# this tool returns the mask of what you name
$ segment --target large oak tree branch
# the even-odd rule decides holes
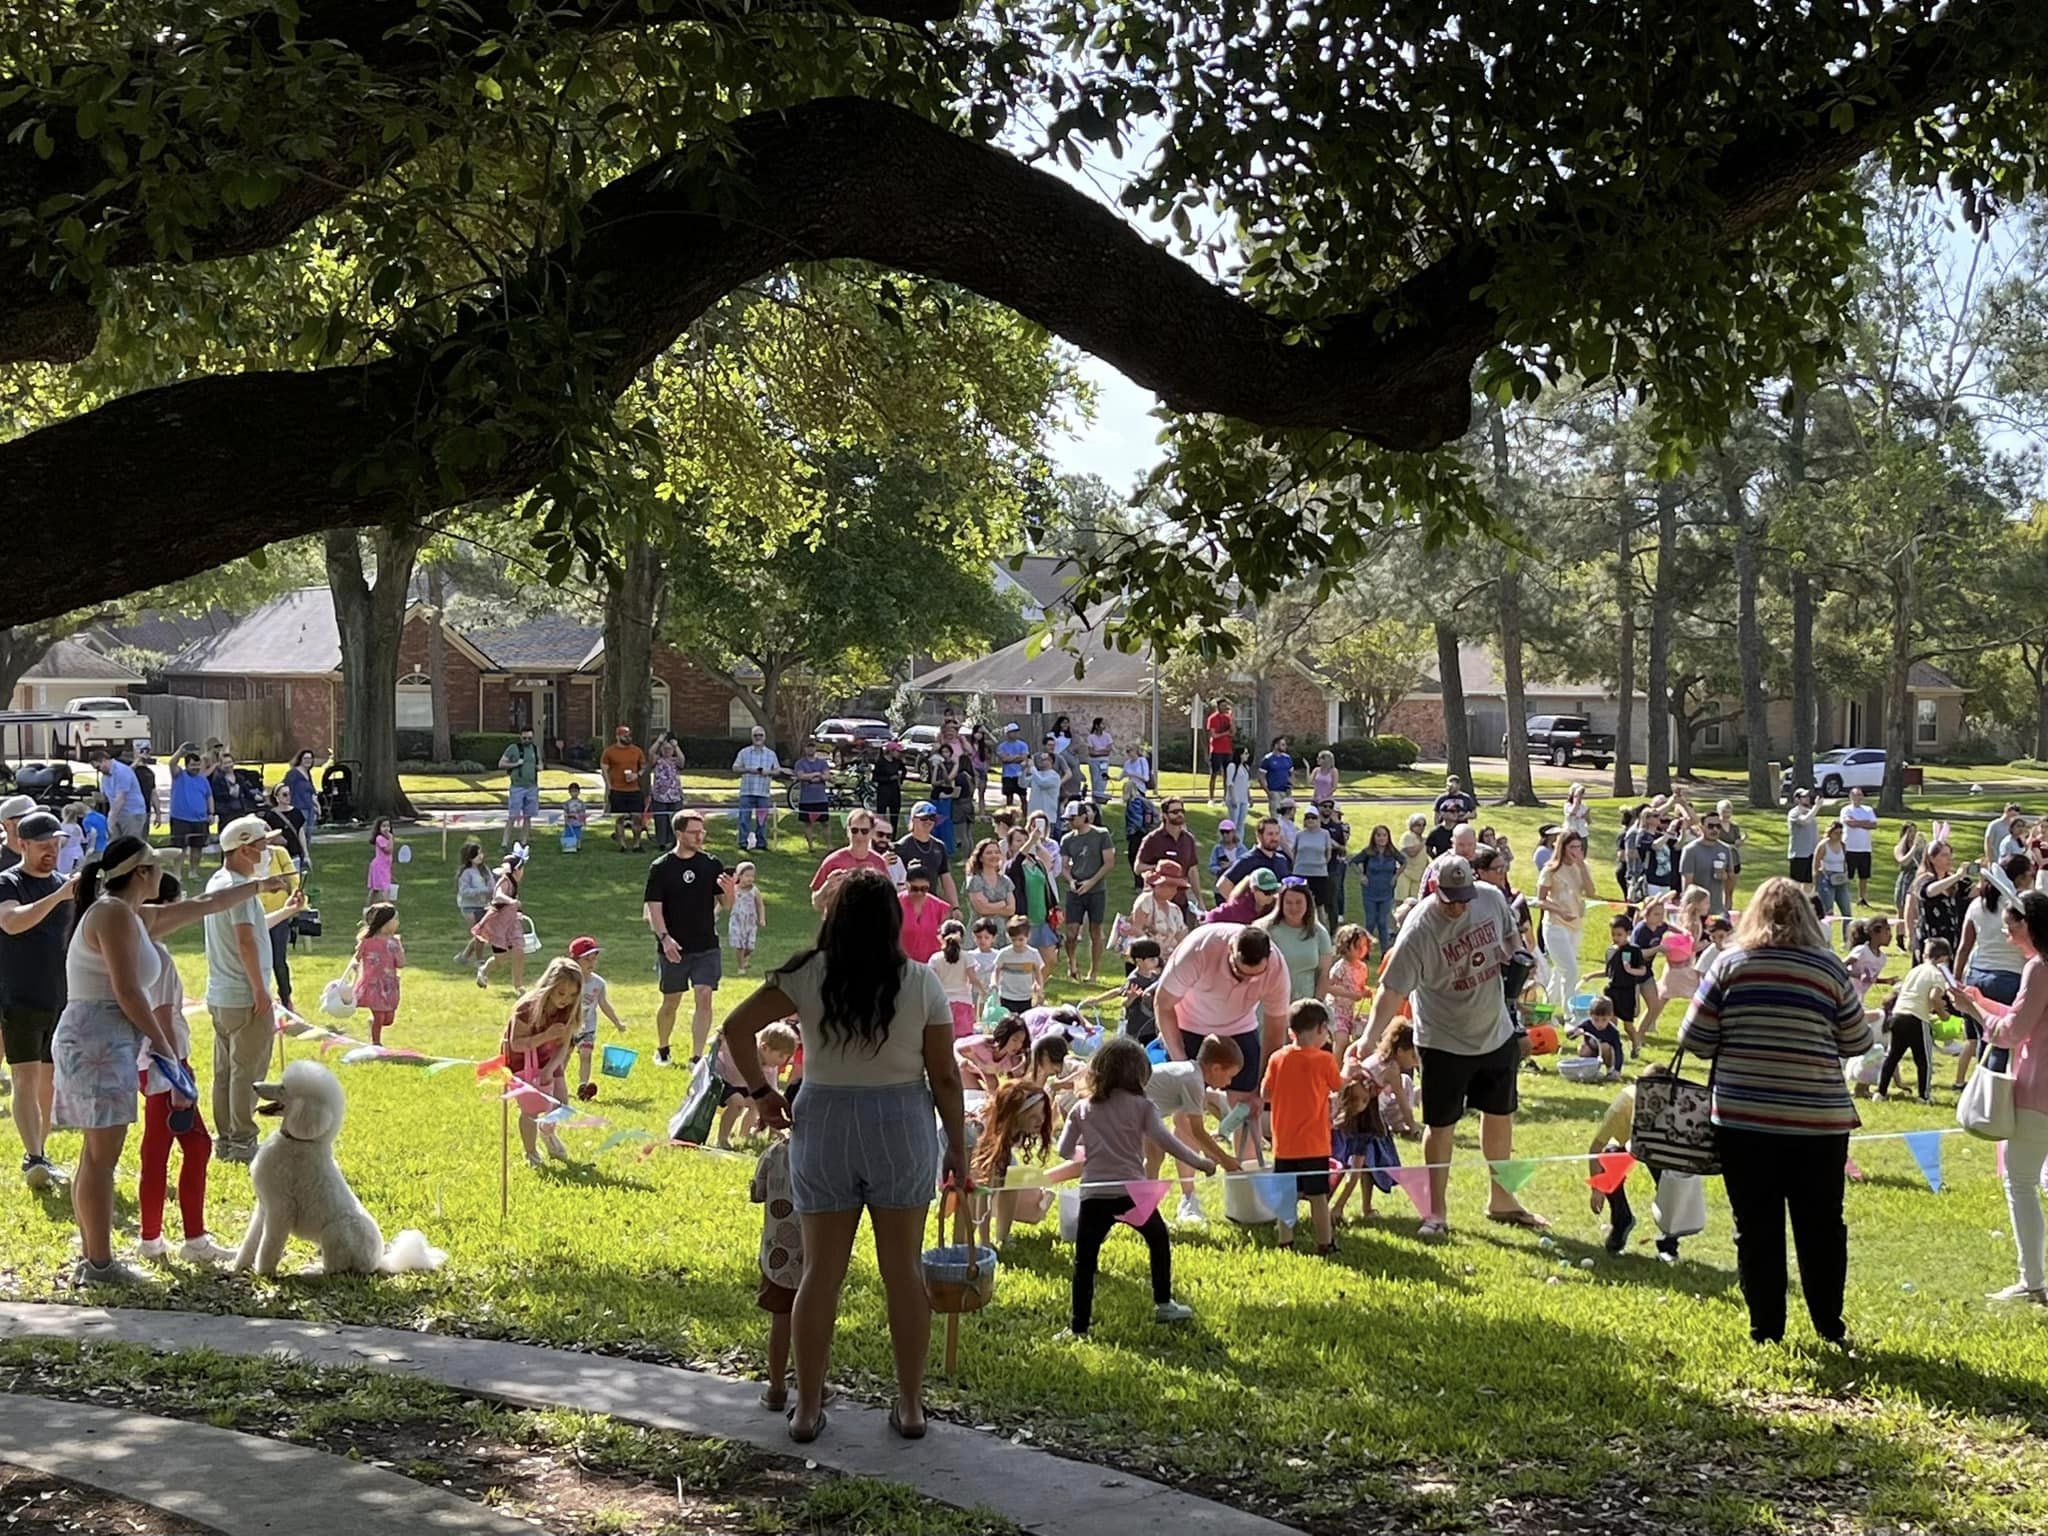
[[[278,58],[286,49],[332,45],[379,80],[385,112],[427,103],[457,65],[436,23],[444,13],[387,0],[306,0],[288,40],[275,12],[257,11],[238,22],[225,56],[241,63]],[[548,36],[598,35],[693,20],[735,22],[777,14],[852,15],[905,25],[942,21],[958,15],[963,0],[773,0],[766,5],[735,0],[582,0],[531,7],[505,0],[469,0],[444,12],[457,37],[473,41],[543,28]],[[49,113],[39,92],[0,110],[0,213],[24,212],[48,230],[74,209],[90,224],[115,211],[130,217],[105,261],[113,270],[159,261],[137,209],[121,207],[126,187],[94,197],[111,172],[98,143],[74,134],[69,111],[52,124],[48,156],[39,153],[27,125]],[[385,146],[367,115],[335,122],[322,154],[298,169],[275,199],[253,211],[230,206],[184,230],[196,262],[266,250],[349,199],[363,184],[412,156],[415,144],[408,134]],[[97,311],[76,285],[52,289],[17,254],[0,263],[0,362],[79,360],[91,350],[98,332]],[[122,93],[133,94],[145,81],[163,104],[165,137],[198,184],[220,163],[242,160],[250,150],[214,121],[187,123],[174,88],[188,41],[171,31],[125,61]],[[156,190],[168,203],[178,201],[176,184]],[[21,84],[0,80],[0,100]]]
[[[583,242],[551,259],[580,335],[605,339],[597,384],[613,394],[727,292],[791,263],[854,257],[956,283],[1012,308],[1117,367],[1179,411],[1216,413],[1274,427],[1345,430],[1398,450],[1434,448],[1467,429],[1471,364],[1498,338],[1499,318],[1474,292],[1492,270],[1485,247],[1453,253],[1388,297],[1404,323],[1383,333],[1368,316],[1337,319],[1306,340],[1140,237],[1114,215],[1056,178],[890,105],[845,98],[749,118],[736,125],[739,167],[730,179],[675,156],[614,182],[585,210]],[[94,561],[13,560],[0,567],[0,613],[22,621],[179,577],[246,553],[276,535],[375,522],[532,487],[544,466],[539,450],[516,452],[422,498],[368,485],[359,472],[416,431],[450,357],[503,345],[503,329],[483,321],[432,356],[408,353],[359,368],[199,379],[137,394],[0,447],[0,481],[57,526],[94,526],[100,534]],[[1733,238],[1791,209],[1802,195],[1855,163],[1886,132],[1971,84],[1948,44],[1900,54],[1903,85],[1886,113],[1866,113],[1853,129],[1728,144],[1716,164],[1722,238]]]

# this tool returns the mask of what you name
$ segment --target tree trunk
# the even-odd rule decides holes
[[[2022,645],[2021,650],[2022,658],[2034,683],[2037,702],[2036,732],[2033,755],[2036,761],[2048,761],[2048,645],[2038,649]]]
[[[45,655],[58,637],[49,627],[41,625],[0,628],[0,708],[12,708],[13,694],[23,675]]]
[[[1813,666],[1814,600],[1811,579],[1803,565],[1793,565],[1789,583],[1791,606],[1791,706],[1792,718],[1791,767],[1795,786],[1812,784],[1818,704]],[[1808,472],[1806,443],[1811,404],[1805,392],[1795,388],[1787,432],[1786,484],[1795,493],[1805,485]]]
[[[1817,674],[1814,678],[1814,716],[1811,725],[1811,747],[1809,755],[1809,774],[1811,757],[1834,746],[1834,720],[1838,712],[1837,702],[1825,678]],[[1802,781],[1795,778],[1795,783],[1811,783],[1810,778]]]
[[[431,755],[438,764],[453,761],[448,681],[446,672],[445,579],[440,562],[430,562],[427,567],[428,623],[427,652],[433,718]]]
[[[400,664],[399,646],[413,566],[430,533],[410,524],[371,535],[376,567],[373,582],[365,573],[359,536],[352,530],[330,531],[325,537],[326,563],[342,653],[343,694],[342,757],[359,766],[355,795],[360,813],[367,821],[383,816],[410,818],[415,813],[400,784],[397,765],[395,707]]]
[[[1434,623],[1443,714],[1447,773],[1457,775],[1469,791],[1473,786],[1469,733],[1459,656],[1459,634],[1455,625],[1444,619]]]
[[[1527,716],[1524,668],[1519,554],[1511,549],[1504,553],[1501,571],[1495,583],[1499,641],[1507,719],[1506,738],[1507,783],[1505,803],[1523,807],[1542,804],[1534,789],[1524,722]],[[1515,498],[1505,418],[1497,404],[1487,411],[1488,431],[1493,471],[1494,510],[1507,521]]]
[[[629,541],[622,564],[613,570],[607,584],[603,624],[605,652],[603,679],[603,718],[593,724],[601,741],[608,740],[612,728],[623,723],[631,728],[638,743],[652,745],[648,723],[651,689],[651,654],[666,597],[668,579],[666,551],[647,539]]]
[[[1647,666],[1647,691],[1649,714],[1646,760],[1646,790],[1652,795],[1671,792],[1670,753],[1671,741],[1668,678],[1673,599],[1671,588],[1676,558],[1677,522],[1680,487],[1676,481],[1664,481],[1657,487],[1657,562],[1653,583]]]
[[[1692,780],[1694,771],[1694,734],[1697,727],[1694,716],[1681,712],[1674,715],[1674,775],[1680,782]]]
[[[1904,794],[1904,778],[1911,738],[1910,669],[1914,660],[1911,649],[1913,625],[1917,610],[1917,539],[1907,541],[1892,572],[1892,611],[1885,708],[1886,767],[1878,808],[1880,815],[1904,817],[1908,814]]]
[[[1771,780],[1769,765],[1768,713],[1764,679],[1764,643],[1759,614],[1759,604],[1764,530],[1762,520],[1744,515],[1739,486],[1724,490],[1737,531],[1735,558],[1737,581],[1737,640],[1750,805],[1757,809],[1774,810],[1779,802],[1778,785]],[[1722,478],[1726,488],[1732,477],[1724,472]]]
[[[1636,793],[1631,761],[1634,711],[1636,623],[1633,576],[1633,551],[1634,521],[1623,480],[1618,498],[1619,520],[1615,592],[1619,617],[1617,682],[1618,694],[1615,758],[1613,764],[1612,794],[1617,798],[1631,797]]]

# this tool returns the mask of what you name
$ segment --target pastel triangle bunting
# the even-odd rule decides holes
[[[1132,1203],[1130,1209],[1118,1215],[1117,1220],[1133,1227],[1141,1227],[1155,1213],[1170,1188],[1166,1180],[1128,1180],[1123,1186]]]

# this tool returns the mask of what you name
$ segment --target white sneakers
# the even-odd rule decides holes
[[[1198,1196],[1190,1192],[1181,1197],[1177,1207],[1176,1220],[1183,1224],[1199,1225],[1206,1221]]]
[[[1166,1324],[1184,1323],[1193,1319],[1194,1313],[1191,1308],[1177,1301],[1170,1300],[1155,1305],[1154,1318],[1156,1322]]]
[[[182,1262],[211,1266],[232,1262],[239,1255],[236,1249],[222,1246],[215,1242],[210,1233],[204,1233],[187,1240],[178,1248],[177,1255]],[[154,1261],[165,1259],[171,1251],[170,1243],[165,1237],[140,1241],[136,1250],[141,1258]]]
[[[2016,1283],[2001,1290],[1988,1294],[1986,1300],[1995,1303],[2010,1303],[2027,1302],[2037,1305],[2048,1306],[2048,1290],[2030,1288],[2021,1283]]]

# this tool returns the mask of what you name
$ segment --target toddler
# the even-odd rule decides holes
[[[714,1144],[720,1149],[731,1150],[731,1138],[735,1128],[744,1136],[752,1131],[757,1118],[748,1090],[727,1045],[721,1037],[713,1062],[713,1072],[723,1085],[722,1107]],[[796,1055],[799,1037],[796,1029],[786,1022],[774,1022],[762,1027],[756,1034],[756,1045],[762,1069],[770,1086],[779,1085],[782,1073]]]
[[[728,940],[736,955],[738,974],[744,976],[761,932],[765,931],[765,900],[759,888],[756,866],[751,862],[741,862],[735,870],[733,899],[728,926]]]
[[[1632,1131],[1637,1086],[1630,1084],[1623,1086],[1610,1103],[1589,1147],[1589,1177],[1602,1174],[1601,1154],[1624,1150]],[[1637,1221],[1622,1185],[1609,1194],[1592,1189],[1589,1208],[1596,1217],[1605,1209],[1611,1212],[1609,1231],[1604,1242],[1608,1253],[1621,1255]],[[1667,1233],[1660,1236],[1655,1247],[1661,1261],[1676,1262],[1679,1249],[1679,1235]],[[1642,1076],[1649,1077],[1669,1071],[1660,1063],[1646,1067]],[[1660,1188],[1667,1175],[1652,1171],[1653,1188]]]
[[[967,951],[966,957],[973,983],[973,997],[977,1014],[996,996],[1002,927],[998,919],[984,916],[975,919],[972,926],[973,948]]]
[[[607,982],[594,969],[601,947],[593,937],[580,936],[571,942],[567,955],[576,964],[582,979],[579,998],[580,1024],[572,1041],[579,1058],[578,1100],[588,1101],[597,1098],[598,1089],[591,1075],[600,1012],[622,1034],[626,1027],[609,1002]]]
[[[512,1077],[526,1162],[535,1169],[543,1166],[536,1139],[544,1140],[549,1155],[564,1162],[570,1159],[553,1125],[541,1123],[541,1118],[566,1102],[565,1065],[569,1043],[577,1027],[583,975],[575,962],[564,957],[551,962],[535,986],[517,999],[499,1046]]]
[[[378,902],[365,909],[351,965],[356,1003],[370,1013],[372,1045],[382,1045],[383,1031],[394,1023],[401,992],[400,972],[406,963],[398,928],[398,908],[390,902]]]
[[[484,916],[472,929],[472,937],[491,951],[477,968],[476,981],[479,988],[488,988],[491,969],[503,957],[510,955],[514,989],[523,987],[525,961],[524,930],[520,897],[526,863],[517,852],[508,855],[497,869]]]
[[[75,873],[84,863],[88,855],[87,839],[83,824],[86,813],[86,803],[80,799],[64,805],[60,814],[61,825],[59,837],[55,874],[61,878]]]
[[[1625,1058],[1624,1042],[1616,1020],[1614,1003],[1605,996],[1594,999],[1588,1011],[1588,1018],[1566,1031],[1579,1041],[1578,1055],[1583,1058],[1598,1058],[1607,1079],[1619,1081],[1621,1064]]]
[[[1012,918],[1007,926],[1011,944],[999,953],[997,964],[998,984],[997,996],[1002,1007],[1015,1016],[1043,1003],[1046,965],[1042,955],[1030,945],[1031,921],[1022,915]]]
[[[1394,1180],[1385,1170],[1401,1165],[1394,1135],[1416,1136],[1409,1083],[1420,1064],[1413,1022],[1399,1016],[1388,1023],[1375,1045],[1362,1036],[1351,1045],[1344,1066],[1345,1089],[1338,1106],[1342,1139],[1341,1157],[1352,1171],[1345,1176],[1332,1201],[1332,1220],[1339,1219],[1352,1192],[1359,1193],[1361,1215],[1372,1217],[1375,1192],[1392,1189]]]
[[[977,1032],[975,1004],[978,981],[974,968],[969,962],[964,949],[965,929],[958,920],[948,920],[939,929],[941,949],[927,962],[940,981],[949,1006],[956,1039],[969,1038]]]
[[[1207,1036],[1201,1041],[1195,1060],[1154,1063],[1145,1089],[1147,1097],[1180,1137],[1204,1151],[1217,1165],[1234,1172],[1241,1164],[1212,1137],[1205,1126],[1209,1111],[1227,1111],[1227,1098],[1221,1097],[1243,1065],[1242,1050],[1230,1036]],[[1193,1225],[1204,1220],[1190,1165],[1179,1164],[1181,1195],[1176,1219]],[[1164,1150],[1155,1144],[1147,1149],[1147,1177],[1156,1178],[1165,1156]]]
[[[758,1259],[760,1275],[756,1298],[758,1307],[770,1315],[767,1383],[759,1399],[762,1407],[780,1413],[787,1409],[792,1310],[804,1267],[802,1229],[793,1201],[787,1138],[779,1135],[759,1156],[750,1186],[750,1200],[764,1207],[763,1226]]]
[[[569,854],[579,853],[588,816],[586,805],[581,796],[580,787],[572,782],[563,810],[560,845],[562,853]]]
[[[1152,1068],[1143,1048],[1134,1041],[1117,1036],[1105,1041],[1091,1062],[1089,1096],[1076,1107],[1062,1131],[1057,1148],[1062,1158],[1085,1157],[1086,1166],[1077,1231],[1070,1323],[1073,1337],[1085,1337],[1091,1325],[1095,1285],[1101,1246],[1119,1217],[1135,1209],[1123,1183],[1145,1178],[1143,1150],[1148,1141],[1206,1173],[1214,1170],[1214,1162],[1173,1136],[1145,1092]],[[1156,1207],[1136,1229],[1148,1245],[1155,1321],[1173,1324],[1190,1320],[1193,1311],[1173,1298],[1171,1283],[1171,1238]]]
[[[473,932],[482,921],[490,901],[492,883],[479,841],[465,841],[459,852],[455,891],[458,909],[471,936],[465,946],[454,958],[457,965],[472,965],[489,953],[489,948]]]
[[[1277,1223],[1276,1234],[1280,1247],[1291,1247],[1299,1201],[1308,1200],[1318,1253],[1327,1256],[1336,1252],[1331,1209],[1332,1098],[1345,1087],[1338,1062],[1330,1050],[1330,1010],[1316,999],[1299,999],[1291,1005],[1287,1024],[1292,1043],[1277,1050],[1265,1065],[1261,1094],[1270,1107],[1275,1173],[1295,1175],[1286,1213]]]
[[[1157,939],[1146,936],[1132,941],[1127,954],[1132,967],[1122,992],[1123,1006],[1121,1033],[1147,1045],[1157,1037],[1156,1009],[1153,994],[1163,969],[1162,947]]]
[[[96,857],[103,853],[111,838],[111,829],[106,815],[107,803],[105,795],[96,792],[85,802],[80,823],[84,836],[84,857],[89,858]]]
[[[396,885],[393,870],[394,841],[391,819],[379,818],[372,828],[372,854],[366,873],[368,900],[371,904],[395,901]]]
[[[1334,950],[1327,983],[1327,998],[1331,1012],[1332,1049],[1341,1056],[1347,1051],[1353,1034],[1355,1011],[1359,1002],[1370,994],[1369,969],[1370,936],[1361,925],[1347,923],[1338,927],[1333,939]]]

